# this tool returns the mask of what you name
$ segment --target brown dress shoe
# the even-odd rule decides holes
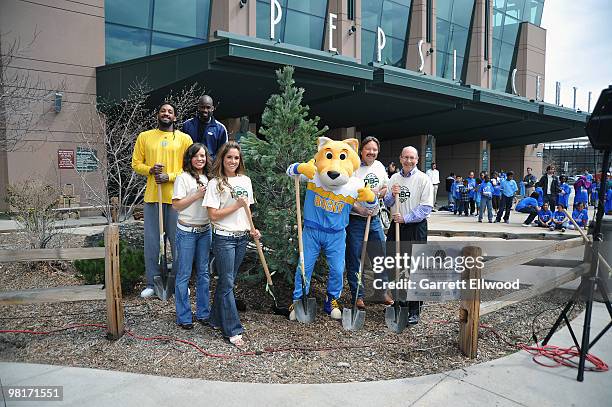
[[[357,308],[361,310],[365,310],[366,307],[364,302],[362,298],[358,298],[356,302],[356,304]]]
[[[392,298],[389,294],[385,294],[384,305],[386,306],[390,306],[394,304],[394,300]]]

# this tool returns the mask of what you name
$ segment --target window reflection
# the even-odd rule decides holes
[[[386,44],[381,54],[381,63],[385,63],[391,65],[401,67],[405,67],[405,43],[409,28],[409,17],[411,0],[372,0],[370,1],[362,1],[362,46],[361,59],[363,64],[367,64],[376,60],[377,34],[377,27],[381,27],[385,34],[386,40]]]
[[[438,15],[436,29],[437,47],[436,74],[441,77],[452,79],[453,75],[453,50],[456,50],[457,56],[457,62],[456,69],[457,79],[460,79],[462,71],[463,61],[467,51],[469,29],[474,5],[474,0],[438,0],[436,4],[438,8],[444,10],[443,16],[448,16],[448,19],[442,18],[440,14]]]
[[[127,27],[106,23],[105,30],[106,64],[108,64],[144,56],[149,55],[149,47],[150,35],[148,30],[144,30],[132,27]]]
[[[211,0],[175,0],[171,1],[155,0],[105,0],[106,53],[105,57],[106,63],[113,63],[206,42],[208,38]]]
[[[275,39],[291,44],[320,50],[323,49],[323,41],[325,33],[325,25],[327,13],[327,6],[328,0],[279,0],[282,10],[281,20],[275,27]],[[270,39],[270,0],[257,0],[257,38]]]

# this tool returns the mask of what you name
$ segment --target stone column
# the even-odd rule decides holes
[[[328,12],[326,20],[324,40],[324,50],[329,51],[329,29],[330,19],[329,14],[333,12],[337,17],[334,21],[335,28],[332,33],[332,46],[337,49],[338,54],[355,58],[361,62],[361,4],[362,0],[354,0],[354,20],[348,19],[348,2],[345,0],[329,0],[328,5]]]
[[[247,1],[242,8],[239,0],[212,0],[209,36],[209,41],[215,41],[216,39],[214,35],[215,31],[224,31],[247,36],[256,37],[256,0]]]
[[[519,33],[518,50],[516,64],[517,73],[516,76],[516,87],[519,95],[532,99],[544,100],[545,59],[546,45],[546,30],[528,22],[524,22],[520,24]],[[537,77],[540,76],[540,90],[538,95],[537,88]]]
[[[468,63],[465,80],[465,84],[471,84],[486,88],[490,88],[492,83],[492,71],[491,67],[492,61],[491,57],[492,51],[493,25],[493,13],[492,6],[493,0],[489,1],[490,7],[486,10],[486,0],[476,0],[474,13],[472,21],[471,35],[468,41],[469,46],[464,64]],[[485,40],[488,44],[488,58],[485,59]],[[486,36],[486,14],[488,14],[488,36]]]
[[[421,62],[418,46],[420,39],[424,41],[421,47],[424,59],[423,72],[429,75],[436,75],[436,55],[435,51],[436,43],[436,31],[435,27],[436,15],[436,0],[431,0],[432,5],[431,34],[430,42],[427,42],[427,0],[412,0],[409,24],[409,32],[406,44],[407,57],[405,68],[417,72]],[[433,50],[433,52],[428,51]]]

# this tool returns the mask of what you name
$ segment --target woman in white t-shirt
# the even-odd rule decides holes
[[[209,183],[202,205],[208,208],[208,213],[214,228],[213,250],[215,257],[215,262],[219,277],[211,311],[210,324],[213,328],[221,329],[224,337],[231,343],[239,348],[247,346],[241,336],[245,329],[241,325],[235,302],[234,291],[234,282],[240,266],[245,256],[249,234],[256,238],[260,238],[260,232],[256,230],[251,232],[249,220],[244,207],[254,203],[252,186],[250,178],[246,176],[240,145],[234,141],[227,141],[218,152],[211,173],[212,178]]]
[[[208,321],[210,312],[209,272],[208,267],[212,236],[207,209],[201,205],[206,191],[208,182],[207,175],[210,171],[210,157],[207,149],[203,144],[195,143],[186,150],[183,159],[183,172],[178,175],[175,180],[172,201],[173,208],[178,212],[178,218],[176,234],[176,243],[177,249],[175,290],[176,324],[183,329],[193,329],[191,305],[189,298],[188,284],[190,279],[194,260],[197,275],[196,292],[196,319],[205,325]]]

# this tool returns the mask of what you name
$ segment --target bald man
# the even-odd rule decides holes
[[[226,127],[220,122],[213,117],[214,108],[213,99],[208,95],[204,95],[198,100],[196,117],[189,119],[183,123],[182,131],[188,134],[192,139],[194,143],[201,143],[206,145],[212,158],[214,159],[219,148],[228,141],[228,136]]]
[[[433,185],[431,179],[417,168],[419,158],[418,151],[412,146],[404,147],[399,158],[402,168],[400,172],[393,175],[389,181],[389,187],[384,199],[386,205],[393,208],[393,219],[387,234],[387,242],[396,241],[395,230],[395,222],[400,225],[400,240],[407,242],[427,242],[427,219],[433,208]],[[416,324],[419,320],[421,301],[408,301],[409,313],[408,324]],[[393,207],[397,202],[397,207]]]

